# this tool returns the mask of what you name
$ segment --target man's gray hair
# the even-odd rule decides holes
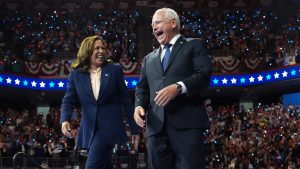
[[[175,19],[176,23],[176,26],[179,31],[180,29],[180,20],[178,15],[176,11],[170,8],[161,8],[156,11],[157,12],[163,12],[165,17],[171,20],[174,19]]]

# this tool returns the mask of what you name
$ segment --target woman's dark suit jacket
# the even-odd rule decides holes
[[[69,80],[67,90],[62,100],[61,113],[61,118],[59,122],[70,121],[73,108],[73,105],[79,100],[82,111],[82,116],[79,131],[77,138],[77,147],[89,149],[96,129],[99,128],[106,143],[112,145],[126,142],[128,138],[126,134],[125,126],[123,120],[122,111],[126,114],[128,122],[130,126],[132,134],[138,134],[138,127],[133,120],[133,105],[130,99],[127,88],[125,84],[122,68],[120,65],[114,64],[106,64],[102,67],[100,91],[97,101],[94,97],[91,84],[90,73],[86,72],[82,72],[76,69],[73,69],[70,74],[68,80]]]

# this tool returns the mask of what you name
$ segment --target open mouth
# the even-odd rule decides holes
[[[103,55],[99,55],[95,58],[98,60],[103,61],[104,60],[104,56]]]
[[[161,36],[163,33],[163,31],[159,31],[155,33],[157,37]]]

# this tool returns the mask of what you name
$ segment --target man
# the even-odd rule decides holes
[[[212,67],[208,52],[203,42],[198,39],[187,39],[179,34],[180,26],[179,18],[177,14],[174,10],[167,8],[157,9],[152,19],[152,25],[153,33],[161,46],[146,56],[143,63],[139,82],[136,89],[135,111],[134,118],[137,124],[141,127],[146,126],[147,136],[147,144],[149,169],[174,169],[177,165],[177,169],[200,169],[205,167],[205,160],[203,146],[203,129],[208,128],[210,124],[208,118],[204,105],[202,104],[201,91],[209,85]]]

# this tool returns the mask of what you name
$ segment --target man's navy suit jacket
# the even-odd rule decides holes
[[[186,39],[185,37],[181,36],[175,43],[172,49],[170,57],[165,71],[163,70],[160,57],[161,51],[161,47],[146,56],[144,59],[141,71],[140,80],[136,89],[136,93],[135,106],[142,106],[147,112],[146,120],[147,126],[147,135],[150,136],[157,133],[162,129],[166,115],[168,119],[168,124],[172,125],[173,127],[181,129],[196,128],[208,128],[210,125],[207,113],[203,104],[203,98],[201,98],[201,92],[209,86],[212,69],[212,64],[207,49],[204,45],[203,41],[199,39]],[[154,102],[156,92],[167,86],[175,83],[181,81],[186,85],[187,93],[179,95],[168,103],[165,107],[159,106]]]

